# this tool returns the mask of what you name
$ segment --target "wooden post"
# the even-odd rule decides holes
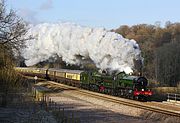
[[[64,107],[63,109],[63,119],[64,117]]]
[[[74,123],[74,115],[72,111],[72,123]]]

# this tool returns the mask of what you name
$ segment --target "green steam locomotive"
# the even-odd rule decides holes
[[[39,68],[28,68],[16,67],[15,69],[19,72],[25,75],[36,76],[53,80],[57,82],[82,88],[98,92],[114,95],[123,97],[128,98],[145,100],[149,100],[152,95],[152,91],[147,88],[148,82],[148,81],[145,77],[139,76],[134,76],[126,74],[123,72],[118,73],[110,75],[108,75],[104,73],[93,72],[78,70],[57,69],[49,68],[51,69]]]

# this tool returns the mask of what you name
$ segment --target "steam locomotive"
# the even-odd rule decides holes
[[[43,68],[33,68],[17,67],[14,69],[24,75],[33,76],[37,76],[43,78],[44,78],[69,85],[78,87],[98,92],[114,95],[127,98],[131,98],[133,99],[146,101],[149,100],[152,95],[152,91],[147,88],[148,82],[148,81],[145,77],[128,75],[123,72],[118,73],[116,74],[108,75],[103,73],[95,72],[90,72],[81,70],[77,70],[57,69],[51,68],[47,69]]]

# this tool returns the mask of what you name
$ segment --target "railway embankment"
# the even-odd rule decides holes
[[[61,86],[59,87],[56,83],[56,85],[44,83],[39,83],[39,85],[56,90],[56,93],[49,93],[48,96],[54,101],[64,106],[70,110],[71,110],[77,113],[74,113],[78,115],[83,119],[87,119],[86,120],[90,118],[91,120],[88,121],[93,121],[92,118],[95,121],[98,120],[98,116],[103,118],[101,119],[107,119],[102,122],[105,122],[112,118],[117,120],[112,122],[122,121],[123,122],[138,122],[136,123],[145,122],[158,122],[167,123],[171,122],[175,123],[179,123],[180,119],[180,117],[175,117],[173,116],[155,112],[143,109],[122,104],[120,104],[110,101],[104,100],[101,98],[95,97],[88,95],[80,93],[75,89],[69,88],[68,90],[67,85],[65,88]],[[157,107],[162,104],[152,103],[145,104],[150,106]],[[164,105],[160,107],[162,108],[167,108],[167,110],[170,110],[171,106],[167,105],[168,106]],[[119,117],[123,118],[122,119],[118,119],[118,117],[112,115],[114,114],[119,114]],[[144,105],[144,102],[136,102],[138,103]],[[124,99],[120,98],[120,100],[127,100],[128,99]],[[175,110],[178,107],[174,107]],[[99,112],[100,114],[105,114],[103,115],[99,115]],[[92,113],[87,113],[87,112],[91,112]],[[88,105],[87,107],[84,105]],[[83,111],[83,113],[79,113]],[[103,110],[104,113],[101,112]],[[58,92],[58,87],[59,89],[59,91]],[[178,108],[177,111],[179,110]]]

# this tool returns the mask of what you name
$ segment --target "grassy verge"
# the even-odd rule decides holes
[[[167,93],[173,93],[177,94],[180,93],[180,89],[177,87],[154,87],[156,88],[152,88],[153,93],[152,100],[155,101],[166,101],[167,99]]]

